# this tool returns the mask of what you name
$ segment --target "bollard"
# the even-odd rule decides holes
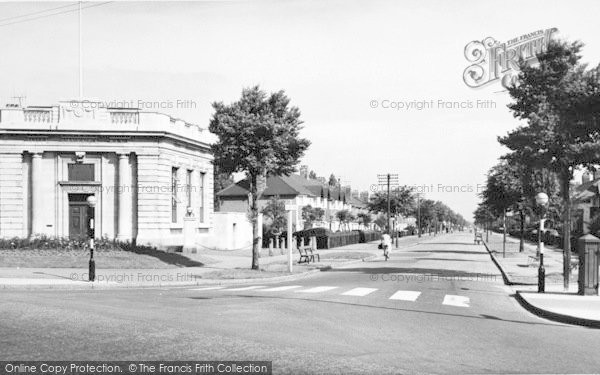
[[[269,241],[269,256],[273,256],[273,243],[274,239],[272,238],[270,238]]]
[[[599,271],[599,263],[598,259],[600,255],[600,239],[590,234],[586,234],[578,239],[579,268],[578,279],[578,295],[598,295]]]

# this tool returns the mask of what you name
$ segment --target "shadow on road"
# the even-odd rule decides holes
[[[162,251],[154,248],[143,246],[132,246],[123,250],[131,252],[138,254],[152,256],[165,263],[177,266],[178,267],[203,267],[205,263],[198,262],[177,253],[167,252]]]
[[[431,258],[424,257],[420,258],[414,258],[417,260],[431,260],[446,261],[450,261],[467,262],[474,262],[474,260],[463,259],[447,258]]]
[[[510,319],[505,319],[490,315],[485,314],[473,315],[452,313],[422,310],[406,308],[368,305],[364,304],[338,301],[333,301],[316,299],[278,296],[261,296],[242,294],[236,296],[240,298],[260,300],[275,299],[291,301],[297,300],[311,302],[331,304],[346,305],[371,308],[377,309],[410,312],[420,314],[440,315],[471,319],[500,321],[508,323],[543,326],[571,329],[579,329],[579,326],[573,326],[550,322],[544,322],[526,321]],[[189,299],[196,300],[203,299],[196,297],[188,297]]]
[[[432,241],[423,243],[421,244],[425,245],[473,245],[473,243],[472,241],[468,242],[435,242]]]
[[[453,277],[474,278],[481,277],[483,273],[476,273],[454,270],[443,269],[421,268],[388,267],[375,267],[371,268],[363,267],[357,268],[348,268],[332,269],[326,272],[352,272],[368,274],[424,274],[441,277]]]
[[[430,253],[451,254],[466,254],[479,255],[483,255],[487,256],[489,254],[485,252],[471,251],[450,250],[413,250],[410,252],[419,253]]]

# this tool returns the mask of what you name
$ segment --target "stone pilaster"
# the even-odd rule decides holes
[[[44,232],[40,218],[40,210],[43,206],[44,193],[42,188],[43,184],[42,182],[43,176],[41,172],[42,153],[32,153],[31,170],[31,207],[30,211],[31,215],[31,236]]]
[[[23,155],[18,153],[4,154],[3,152],[0,156],[0,237],[22,237],[28,235],[25,233],[26,223],[24,217],[24,206],[26,194],[23,190]]]
[[[117,239],[120,241],[132,241],[132,228],[133,224],[132,215],[133,210],[132,201],[133,191],[134,187],[132,185],[132,170],[129,162],[130,154],[128,153],[118,154],[118,226]]]

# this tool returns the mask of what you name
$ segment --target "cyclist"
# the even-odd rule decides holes
[[[386,232],[384,232],[384,234],[382,236],[381,242],[384,253],[385,260],[387,261],[389,258],[389,252],[391,248],[391,239],[390,235]]]

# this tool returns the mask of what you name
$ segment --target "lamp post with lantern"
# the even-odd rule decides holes
[[[538,293],[545,293],[545,279],[544,256],[544,244],[542,240],[542,232],[544,228],[546,206],[549,199],[547,194],[540,192],[535,197],[537,203],[540,207],[540,222],[538,232],[538,251],[539,257],[538,280]]]
[[[87,208],[88,223],[88,232],[90,252],[89,269],[88,271],[89,281],[95,281],[95,263],[94,259],[95,233],[95,207],[97,200],[93,194],[87,197],[88,209]]]

